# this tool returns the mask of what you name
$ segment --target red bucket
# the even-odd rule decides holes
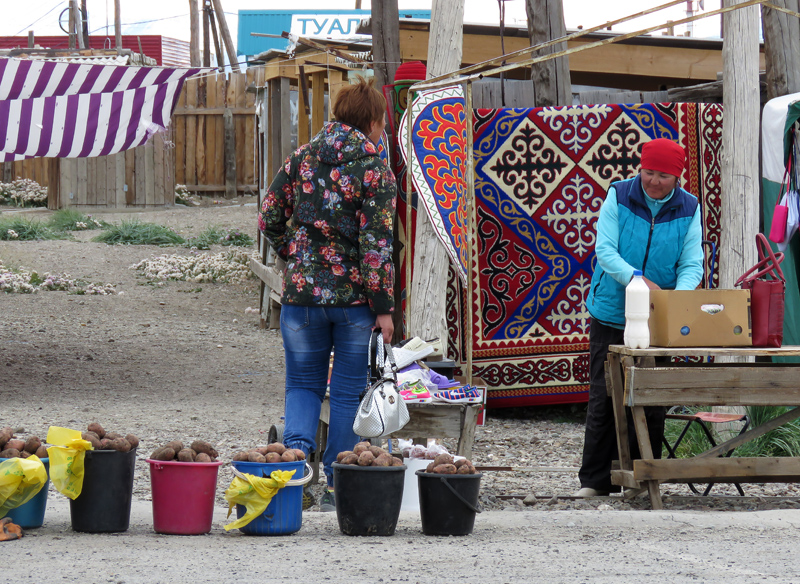
[[[211,530],[219,467],[223,462],[196,463],[172,461],[159,461],[147,459],[150,466],[154,531],[162,534],[195,535],[207,533]]]

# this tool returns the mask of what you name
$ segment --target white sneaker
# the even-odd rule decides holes
[[[599,491],[593,488],[583,487],[573,495],[574,497],[583,498],[606,496],[608,496],[610,492],[603,491]]]

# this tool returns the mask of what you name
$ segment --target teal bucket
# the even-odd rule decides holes
[[[20,506],[10,510],[5,515],[11,519],[14,524],[18,525],[24,529],[37,528],[43,526],[49,487],[49,458],[41,458],[42,461],[48,474],[48,479],[40,491],[32,498],[27,502]],[[0,463],[9,459],[0,458]]]
[[[283,488],[278,491],[262,514],[239,530],[249,535],[284,535],[297,532],[301,528],[302,520],[302,499],[303,485],[311,480],[311,467],[304,479],[303,471],[306,466],[306,461],[271,463],[261,463],[233,461],[232,465],[239,472],[253,475],[257,477],[269,477],[273,471],[296,471],[291,481]],[[237,504],[237,518],[243,517],[246,512],[246,506]]]

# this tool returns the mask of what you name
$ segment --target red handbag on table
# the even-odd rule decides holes
[[[758,262],[738,279],[735,285],[751,291],[751,309],[752,343],[753,347],[781,347],[783,338],[784,305],[785,297],[785,278],[779,265],[784,256],[782,253],[774,254],[764,234],[758,233],[756,237],[759,258]]]

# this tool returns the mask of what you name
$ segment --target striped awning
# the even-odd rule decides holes
[[[37,61],[6,58],[0,60],[0,162],[35,157],[77,158],[111,155],[143,144],[155,133],[167,128],[185,78],[198,73],[200,69],[141,67]]]

